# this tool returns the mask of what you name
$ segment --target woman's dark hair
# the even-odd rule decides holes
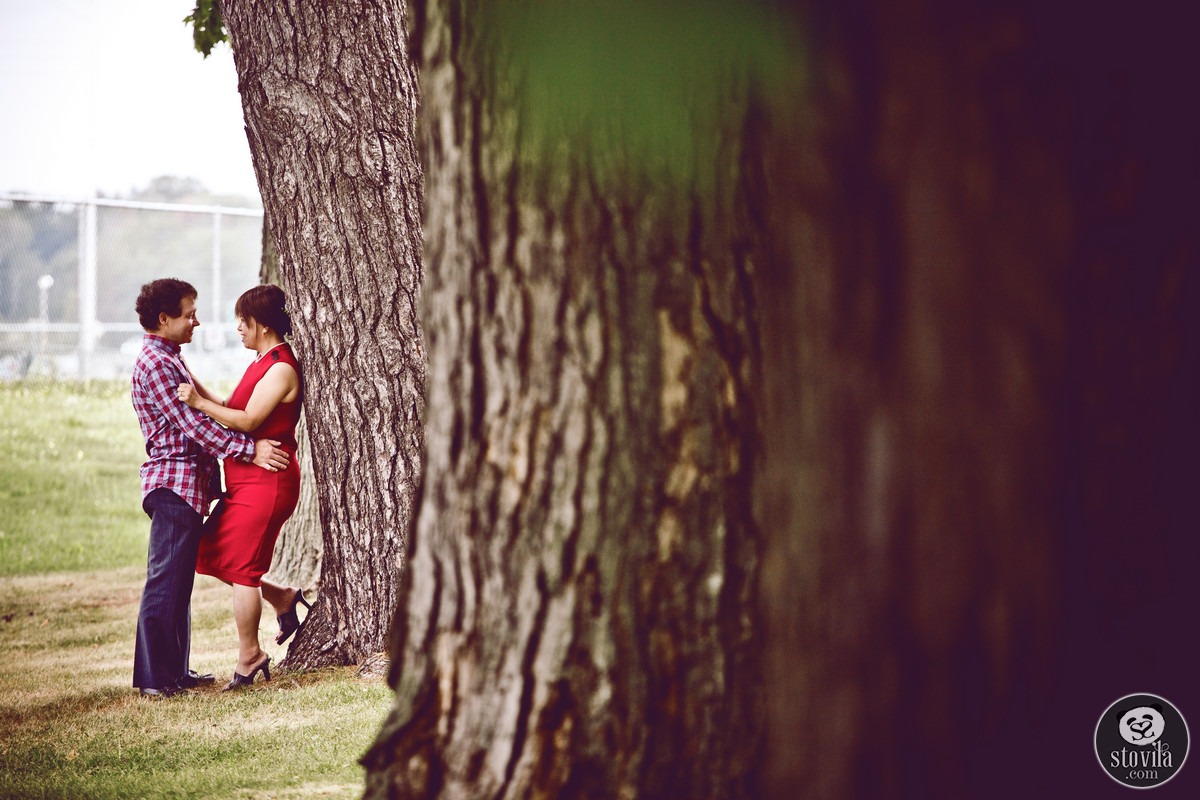
[[[292,330],[291,322],[285,307],[285,295],[282,289],[275,285],[267,284],[254,287],[243,293],[235,303],[235,314],[245,320],[253,319],[260,324],[277,331],[282,337],[290,334]]]
[[[172,278],[164,278],[142,285],[135,307],[141,326],[148,331],[155,331],[159,325],[159,315],[164,313],[171,317],[179,317],[182,312],[182,299],[187,298],[197,298],[197,291],[192,285],[184,281]]]

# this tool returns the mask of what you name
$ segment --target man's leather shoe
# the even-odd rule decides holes
[[[177,682],[178,686],[183,689],[188,689],[203,685],[212,685],[215,681],[215,676],[212,674],[199,674],[192,670],[188,670]]]
[[[176,686],[167,686],[169,687],[155,688],[143,687],[138,690],[142,696],[154,698],[169,698],[179,695],[188,694],[187,690]]]

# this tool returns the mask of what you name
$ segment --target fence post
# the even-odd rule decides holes
[[[212,320],[214,324],[211,335],[205,338],[206,344],[211,345],[205,349],[215,350],[223,347],[223,334],[218,342],[217,337],[220,332],[219,325],[222,320],[222,293],[221,288],[222,269],[221,258],[222,216],[220,211],[213,211],[212,250]]]
[[[53,364],[47,357],[47,348],[49,317],[49,290],[53,287],[54,279],[50,274],[43,274],[38,280],[37,284],[39,292],[39,308],[38,321],[40,328],[37,345],[37,354],[32,363],[37,365],[37,369],[44,369],[49,362],[50,373],[53,377],[55,372]]]
[[[212,323],[196,345],[205,353],[226,351],[230,335],[224,329],[227,309],[223,291],[224,218],[228,216],[263,219],[259,209],[112,199],[99,197],[82,198],[0,193],[0,204],[52,204],[54,212],[76,213],[76,322],[50,320],[52,303],[40,309],[38,318],[34,319],[32,310],[22,309],[0,313],[0,357],[0,376],[25,375],[32,369],[49,369],[59,378],[93,379],[120,369],[128,372],[130,364],[119,354],[124,345],[140,343],[141,325],[127,316],[133,309],[105,309],[104,315],[99,314],[99,207],[213,215],[212,268]],[[233,239],[237,282],[254,283],[261,253],[257,253],[248,265],[254,272],[242,270],[241,252],[236,246],[242,242],[240,234]],[[59,356],[67,354],[57,348],[55,334],[76,335],[74,366],[61,373]],[[138,338],[103,346],[106,334],[136,334]],[[31,250],[16,255],[32,264],[40,264],[43,258]],[[110,311],[121,313],[120,322],[109,317]],[[16,333],[18,353],[10,354]],[[0,295],[12,291],[7,284],[0,287]],[[106,280],[106,304],[112,294]],[[145,271],[144,258],[137,267]],[[25,270],[22,275],[39,273]]]
[[[84,380],[91,378],[91,362],[97,336],[97,236],[96,205],[94,201],[85,201],[80,208],[80,220],[78,240],[78,296],[79,340],[78,345],[79,377]]]

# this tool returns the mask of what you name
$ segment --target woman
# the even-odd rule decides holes
[[[254,437],[278,440],[291,457],[286,470],[270,470],[228,459],[223,463],[227,493],[201,540],[196,571],[219,579],[233,586],[233,607],[239,639],[239,657],[233,679],[224,690],[251,685],[260,670],[269,682],[269,657],[261,648],[258,635],[262,598],[275,607],[281,630],[275,641],[281,645],[299,628],[297,605],[310,607],[299,588],[283,587],[261,578],[269,568],[279,530],[296,508],[301,478],[296,459],[295,429],[300,415],[302,387],[298,364],[284,337],[292,331],[283,291],[272,284],[252,288],[238,298],[235,308],[242,345],[258,354],[227,401],[214,397],[199,384],[180,384],[176,392],[181,400],[229,428],[247,433]]]

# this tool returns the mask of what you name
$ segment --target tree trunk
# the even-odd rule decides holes
[[[740,105],[730,99],[717,162],[708,166],[721,189],[707,198],[681,191],[653,198],[632,186],[614,187],[582,160],[572,165],[525,159],[511,85],[481,49],[479,20],[460,2],[430,3],[423,18],[424,154],[428,171],[426,322],[430,352],[427,471],[392,652],[396,707],[367,757],[369,797],[750,797],[758,695],[751,602],[758,548],[748,492],[756,437],[750,388],[755,379],[748,270],[753,257],[747,223],[738,220],[737,168]]]
[[[586,157],[547,178],[521,157],[529,124],[502,69],[494,90],[472,71],[480,34],[469,4],[445,0],[418,14],[424,89],[431,412],[427,473],[392,650],[396,706],[366,758],[369,797],[992,797],[1120,794],[1089,752],[1094,721],[1110,702],[1149,683],[1182,705],[1197,702],[1189,639],[1197,518],[1185,490],[1195,485],[1197,326],[1200,298],[1195,104],[1188,103],[1187,24],[1087,7],[1086,26],[1067,4],[815,3],[806,11],[810,84],[805,95],[726,115],[736,133],[711,165],[721,180],[711,206],[651,185],[639,195],[611,191]]]
[[[407,532],[413,519],[421,460],[425,357],[419,322],[421,263],[419,218],[421,178],[413,136],[418,87],[405,50],[404,10],[400,2],[346,2],[226,0],[221,4],[237,67],[249,142],[268,223],[279,251],[282,283],[294,312],[294,340],[306,383],[304,406],[314,459],[308,479],[316,483],[323,537],[320,591],[309,622],[290,649],[286,664],[303,667],[363,661],[382,651],[395,606]]]
[[[775,248],[762,273],[765,459],[758,494],[766,540],[762,589],[766,624],[767,747],[763,789],[770,797],[859,798],[992,796],[986,785],[972,784],[971,758],[1009,722],[1009,705],[1023,715],[1047,701],[1063,611],[1059,594],[1062,464],[1055,433],[1061,423],[1066,334],[1059,315],[1069,267],[1070,197],[1057,157],[1064,130],[1034,112],[1037,88],[1003,66],[1022,55],[986,14],[928,5],[871,4],[844,12],[828,7],[809,18],[822,49],[805,115],[787,124],[803,133],[800,148],[769,140],[768,198]]]
[[[300,494],[295,511],[284,525],[277,541],[268,578],[280,584],[305,588],[315,587],[320,574],[322,543],[319,506],[315,480],[302,480]],[[264,218],[262,230],[262,256],[260,274],[260,283],[281,285],[283,280],[280,270],[278,252],[271,237],[269,226]],[[312,475],[312,455],[306,420],[302,412],[296,431],[297,459],[302,475]]]
[[[808,18],[816,56],[809,101],[792,120],[774,120],[792,139],[765,138],[772,251],[759,275],[764,348],[763,469],[756,490],[765,544],[760,590],[765,614],[766,757],[762,781],[764,796],[826,798],[1123,796],[1091,754],[1091,731],[1109,703],[1147,683],[1175,700],[1196,696],[1181,639],[1196,600],[1180,568],[1165,562],[1194,551],[1195,508],[1161,481],[1186,464],[1168,444],[1172,433],[1196,444],[1195,409],[1181,426],[1176,385],[1189,368],[1170,321],[1197,314],[1196,113],[1177,108],[1193,70],[1172,63],[1189,45],[1184,34],[1162,37],[1163,24],[1089,5],[1079,16],[1061,4],[813,3]]]
[[[296,510],[282,528],[275,549],[268,578],[281,585],[308,588],[318,586],[322,561],[322,533],[319,503],[315,481],[310,480],[302,482]],[[296,431],[297,447],[297,459],[302,475],[309,476],[313,475],[313,460],[306,419],[302,412]]]

